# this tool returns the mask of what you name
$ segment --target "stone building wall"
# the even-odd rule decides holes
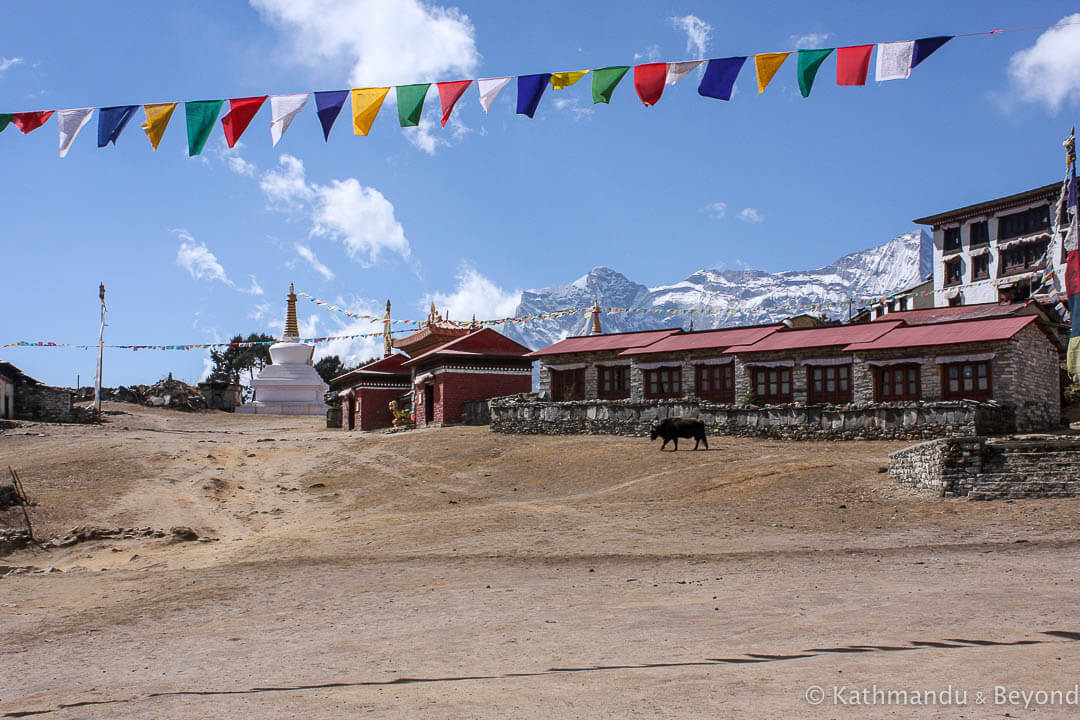
[[[86,422],[85,413],[77,413],[73,408],[72,391],[38,384],[20,383],[16,385],[15,400],[15,417],[18,419],[61,423]]]
[[[603,434],[645,436],[654,420],[670,417],[696,417],[704,422],[709,434],[768,437],[803,440],[894,439],[925,439],[955,435],[1004,434],[1014,430],[1015,418],[1011,408],[969,401],[878,404],[859,407],[788,405],[756,407],[712,403],[695,399],[637,401],[633,400],[559,402],[540,401],[532,393],[492,399],[489,403],[491,429],[496,432],[527,434]]]
[[[964,496],[974,499],[989,499],[1039,497],[1080,497],[1080,437],[1053,437],[1013,439],[974,436],[936,440],[918,444],[890,454],[889,473],[897,482],[914,488],[930,490],[941,496]]]
[[[1017,408],[1017,425],[1022,430],[1046,429],[1058,426],[1061,422],[1061,376],[1060,372],[1061,356],[1058,349],[1036,325],[1032,324],[1022,329],[1009,343],[1008,356],[1002,360],[1010,374],[1013,385],[1013,401]]]

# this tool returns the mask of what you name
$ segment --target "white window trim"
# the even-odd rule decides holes
[[[550,370],[554,370],[558,371],[567,370],[579,369],[588,367],[588,363],[565,363],[561,364],[548,364],[543,366]]]
[[[734,357],[727,357],[725,358],[713,358],[704,360],[694,361],[694,365],[706,366],[727,365],[734,362]]]

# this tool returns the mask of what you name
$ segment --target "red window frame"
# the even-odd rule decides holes
[[[551,378],[551,392],[552,400],[556,402],[562,402],[585,399],[585,385],[584,368],[562,370],[549,370]]]
[[[807,366],[808,395],[808,404],[846,404],[852,402],[852,364],[842,365],[813,365]]]
[[[792,367],[751,367],[751,374],[752,386],[760,401],[767,404],[781,404],[793,402],[792,383]]]
[[[874,368],[874,402],[918,401],[922,399],[921,380],[921,366],[917,363],[904,363]]]
[[[630,397],[629,366],[598,366],[598,396],[602,399],[624,399]]]
[[[644,397],[649,399],[662,398],[674,398],[682,396],[681,367],[661,367],[644,371]]]
[[[993,394],[992,373],[992,366],[990,361],[966,361],[941,365],[941,373],[942,397],[946,400],[969,399],[979,401],[987,401],[991,399]]]
[[[697,396],[703,399],[720,403],[735,403],[734,374],[734,363],[717,365],[695,365],[695,384]]]

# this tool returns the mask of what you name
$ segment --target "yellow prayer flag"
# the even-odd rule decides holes
[[[779,53],[767,53],[755,55],[755,63],[758,82],[759,94],[763,92],[780,67],[791,53],[789,52],[783,52]]]
[[[574,71],[553,73],[550,78],[550,82],[554,89],[562,89],[570,86],[574,84],[591,71],[586,70],[584,71]]]
[[[385,98],[390,88],[365,88],[352,90],[352,102],[354,134],[366,136],[369,132]]]
[[[143,106],[146,118],[145,122],[141,126],[151,143],[155,152],[161,140],[164,132],[178,103],[172,103],[163,103],[147,104]]]

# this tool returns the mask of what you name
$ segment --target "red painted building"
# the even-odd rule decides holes
[[[410,370],[401,368],[408,357],[398,354],[392,354],[333,379],[334,386],[348,388],[339,393],[342,400],[342,428],[349,430],[357,429],[366,430],[391,427],[393,419],[389,404],[393,401],[400,401],[403,395],[408,395],[411,390]]]

